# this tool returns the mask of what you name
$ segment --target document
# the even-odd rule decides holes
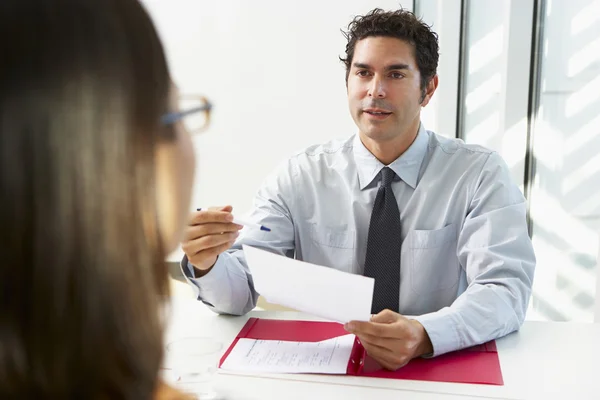
[[[268,302],[278,304],[343,324],[352,320],[369,321],[370,317],[374,286],[374,279],[360,275],[352,274],[325,267],[296,260],[245,245],[243,249],[253,280],[255,288]]]
[[[220,368],[224,370],[240,372],[287,373],[307,373],[346,374],[355,336],[350,334],[318,342],[303,342],[248,339],[240,338]]]

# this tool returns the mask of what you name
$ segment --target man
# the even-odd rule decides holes
[[[385,12],[378,9],[354,19],[348,26],[345,64],[349,108],[360,133],[346,141],[311,147],[291,158],[263,184],[256,197],[251,219],[272,229],[272,233],[249,229],[237,242],[239,226],[232,223],[231,206],[192,214],[183,248],[187,256],[181,266],[197,289],[199,299],[217,313],[243,314],[255,307],[257,297],[241,246],[247,244],[317,264],[375,278],[372,321],[366,322],[351,321],[345,328],[359,337],[370,355],[388,369],[396,369],[418,356],[434,356],[498,338],[518,329],[525,318],[534,273],[535,257],[527,231],[525,201],[499,154],[430,132],[420,123],[420,109],[428,104],[437,87],[438,42],[436,34],[408,11]]]

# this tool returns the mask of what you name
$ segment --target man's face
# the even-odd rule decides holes
[[[426,104],[429,100],[429,96],[421,103],[422,92],[420,86],[421,77],[414,58],[412,46],[400,39],[387,37],[368,37],[357,42],[347,83],[349,105],[352,116],[361,134],[377,142],[389,141],[409,132],[414,133],[411,128],[418,125],[421,106]]]

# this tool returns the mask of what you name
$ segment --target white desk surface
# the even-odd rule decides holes
[[[215,385],[230,399],[312,399],[375,399],[379,400],[396,399],[438,399],[442,400],[467,399],[600,399],[600,324],[553,322],[531,322],[525,323],[521,330],[498,340],[497,344],[504,381],[504,386],[479,385],[342,376],[316,375],[242,375],[219,371]],[[226,349],[250,316],[262,318],[312,320],[318,319],[302,313],[269,311],[254,311],[243,317],[219,316],[211,312],[201,302],[180,298],[173,298],[170,320],[166,334],[166,342],[185,336],[209,336],[223,340]],[[166,355],[165,368],[170,366],[168,355]]]

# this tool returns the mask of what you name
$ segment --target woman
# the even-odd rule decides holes
[[[177,244],[187,215],[193,178],[194,162],[189,135],[183,131],[177,118],[161,119],[165,114],[177,117],[174,96],[162,46],[148,16],[137,0],[1,0],[0,5],[0,281],[0,398],[146,399],[177,394],[158,383],[158,373],[163,354],[162,325],[158,310],[168,294],[168,276],[163,259]]]

